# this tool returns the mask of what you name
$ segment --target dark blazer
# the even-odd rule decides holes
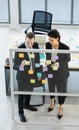
[[[52,72],[54,76],[54,78],[62,80],[63,79],[68,77],[69,75],[68,63],[70,60],[70,54],[66,53],[68,54],[64,53],[66,54],[61,53],[63,54],[59,53],[57,53],[58,59],[57,58],[56,62],[59,62],[59,69],[56,71],[53,70],[50,66],[49,64],[48,66],[48,70],[49,72],[47,73],[51,73]],[[69,50],[69,47],[66,45],[60,42],[59,43],[59,49],[57,50]],[[52,45],[51,46],[50,42],[47,42],[46,45],[46,49],[52,49]],[[51,55],[52,54],[48,53],[46,55],[46,60],[51,60]],[[52,51],[53,51],[54,50],[52,50]],[[52,65],[52,62],[51,63]]]
[[[24,71],[20,71],[19,68],[21,64],[22,61],[25,60],[30,61],[29,58],[29,56],[27,52],[15,52],[14,63],[14,69],[17,70],[17,77],[16,75],[17,80],[26,81],[27,81],[29,75],[28,72],[29,68],[30,70],[30,65],[25,65],[24,67]],[[35,53],[35,63],[39,63],[39,54],[37,53]],[[34,49],[39,49],[38,45],[39,44],[35,42],[33,46]],[[17,48],[26,48],[25,43],[24,43],[22,44]],[[19,58],[19,54],[22,53],[24,54],[24,57],[23,58]],[[39,68],[39,67],[34,69],[37,71],[39,71],[37,70],[41,71]]]

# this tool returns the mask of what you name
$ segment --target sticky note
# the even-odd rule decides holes
[[[45,54],[41,53],[40,55],[40,59],[45,58]]]
[[[30,61],[27,61],[26,59],[25,64],[26,65],[30,65]]]
[[[77,48],[79,48],[79,45],[74,46]]]
[[[46,84],[46,80],[42,80],[42,84]]]
[[[74,58],[79,58],[79,55],[74,55]]]
[[[38,72],[37,73],[37,77],[42,77],[42,73]]]
[[[36,68],[40,67],[40,64],[39,63],[35,63],[35,67],[38,67]]]
[[[58,56],[56,55],[57,56],[53,56],[53,60],[58,60]]]
[[[35,79],[30,79],[30,83],[35,83]]]
[[[48,71],[48,68],[47,67],[43,67],[43,72]]]
[[[34,70],[28,70],[28,74],[34,74]]]
[[[34,54],[30,54],[30,58],[35,58],[35,55]]]
[[[22,66],[20,66],[19,69],[19,71],[24,71],[24,67]]]
[[[19,53],[19,58],[24,58],[24,53]]]
[[[48,65],[51,64],[51,60],[46,60],[46,64]]]
[[[58,70],[58,66],[53,66],[53,70],[56,70],[54,71]]]
[[[48,74],[48,78],[53,78],[53,74]]]

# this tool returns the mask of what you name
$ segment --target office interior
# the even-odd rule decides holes
[[[62,130],[62,129],[66,130],[70,130],[70,129],[74,130],[78,130],[79,128],[78,121],[79,123],[79,79],[79,54],[75,54],[72,58],[72,62],[70,64],[71,69],[70,72],[70,76],[68,84],[68,92],[71,92],[71,94],[75,94],[75,96],[68,96],[64,105],[63,119],[59,120],[58,120],[56,115],[57,113],[58,103],[56,102],[53,112],[49,113],[48,114],[47,109],[49,106],[49,96],[45,96],[45,100],[44,104],[40,106],[36,106],[38,109],[38,111],[34,113],[29,111],[30,110],[25,110],[25,114],[28,121],[24,124],[20,122],[17,110],[18,109],[17,96],[15,96],[15,102],[13,105],[12,103],[10,91],[11,87],[9,82],[8,88],[9,86],[9,91],[7,95],[6,90],[6,81],[5,76],[6,58],[9,58],[9,49],[12,48],[16,47],[25,40],[25,34],[24,32],[27,27],[31,24],[34,10],[41,10],[50,12],[53,14],[52,23],[52,29],[53,29],[57,28],[61,35],[61,41],[66,44],[69,45],[70,49],[73,50],[79,51],[79,16],[77,15],[79,2],[78,0],[39,0],[41,1],[34,0],[32,5],[31,0],[28,1],[24,0],[6,0],[4,1],[0,0],[0,39],[1,43],[0,52],[1,57],[0,58],[0,70],[1,74],[0,83],[0,129],[7,130],[15,130],[13,129],[20,130],[36,130],[34,129],[43,130],[41,129],[50,130]],[[40,45],[41,48],[45,47],[44,46],[44,41],[47,41],[48,39],[47,35],[42,35],[40,36],[36,35],[36,39],[39,43],[40,39],[41,41],[40,37],[44,39]],[[35,98],[34,95],[31,99],[31,103],[37,104],[37,103],[41,104],[42,102],[42,96],[38,96],[38,98]],[[12,120],[12,108],[14,104],[15,112],[15,121]],[[14,85],[16,90],[17,90],[17,86],[16,79],[15,79],[14,80]],[[45,85],[46,89],[46,92],[48,92],[48,84]],[[6,76],[9,77],[9,74],[7,73]],[[15,78],[15,72],[14,73],[14,78]],[[9,69],[8,68],[7,72],[9,71]],[[39,91],[41,91],[40,88]]]

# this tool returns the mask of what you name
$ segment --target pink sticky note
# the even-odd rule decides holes
[[[24,67],[22,66],[20,66],[19,69],[19,71],[24,71]]]
[[[53,74],[48,74],[48,78],[53,78]]]
[[[48,68],[47,67],[43,67],[43,72],[48,71]]]
[[[57,55],[53,57],[54,60],[58,60],[58,56]]]

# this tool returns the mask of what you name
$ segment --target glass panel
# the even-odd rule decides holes
[[[53,23],[60,24],[70,24],[71,18],[71,0],[48,0],[48,7],[47,11],[51,12],[53,15]]]
[[[39,52],[29,53],[29,54],[26,52],[17,52],[15,56],[14,69],[14,80],[15,86],[14,84],[15,90],[23,91],[40,92],[53,92],[55,96],[55,93],[62,93],[75,94],[79,94],[79,86],[78,88],[79,81],[78,79],[79,75],[79,71],[78,73],[79,67],[79,53],[66,54],[64,53],[51,53]],[[24,67],[20,65],[22,64],[23,59],[26,65]],[[18,84],[17,83],[18,80],[19,81]],[[16,78],[17,80],[16,82]],[[76,83],[76,87],[75,85]]]
[[[0,22],[9,22],[9,0],[0,0]]]
[[[35,0],[31,1],[32,0],[27,1],[25,0],[21,0],[21,5],[20,3],[21,7],[19,7],[21,11],[20,17],[21,15],[20,20],[20,22],[23,23],[31,23],[32,22],[33,12],[35,10],[43,10],[44,12],[45,3],[44,2],[46,1],[42,0],[37,0],[39,1]],[[32,7],[31,5],[32,3]],[[40,3],[40,7],[39,5]]]
[[[39,123],[40,120],[40,124],[41,124],[47,127],[45,128],[52,126],[52,122],[53,123],[55,119],[55,123],[54,126],[55,128],[58,124],[58,128],[68,128],[69,126],[69,130],[72,126],[74,129],[74,126],[78,128],[79,116],[79,112],[78,114],[79,108],[79,67],[78,65],[78,70],[77,72],[75,66],[74,66],[72,71],[71,69],[72,62],[71,54],[68,54],[70,53],[53,52],[51,49],[50,53],[42,51],[43,52],[38,51],[33,53],[27,53],[30,51],[24,50],[26,51],[20,50],[18,53],[16,50],[16,55],[13,54],[12,59],[13,57],[17,58],[16,63],[14,59],[12,63],[12,64],[14,68],[13,80],[14,82],[15,92],[19,92],[21,91],[16,91],[19,89],[18,88],[22,90],[21,92],[28,92],[36,93],[36,95],[32,95],[29,101],[29,105],[28,105],[27,104],[27,98],[25,97],[28,94],[24,93],[20,93],[20,94],[25,94],[24,98],[20,95],[18,99],[16,95],[15,98],[15,102],[12,103],[13,106],[14,104],[15,115],[14,115],[16,120],[18,121],[21,120],[19,113],[18,115],[18,110],[22,112],[24,112],[26,119],[29,119],[29,123]],[[52,112],[49,114],[47,114],[50,104],[49,95],[53,96],[54,94],[55,102],[53,112],[54,112],[52,117]],[[56,118],[58,118],[58,114],[60,106],[59,101],[60,100],[63,102],[64,99],[64,102],[62,106],[63,107],[63,111],[62,112],[63,116],[61,124],[58,121],[58,119],[56,123]],[[27,107],[31,105],[42,105],[44,104],[44,106],[38,108],[37,106],[36,109],[38,110],[35,114],[30,112],[31,108],[36,106],[29,107]],[[78,61],[79,63],[79,53],[77,52],[78,53],[74,52],[76,53],[71,53],[74,55],[76,55],[76,59],[73,64],[76,65],[76,61]],[[39,79],[38,82],[39,82],[45,85],[45,90],[37,85],[36,79]],[[17,76],[17,80],[19,75],[20,80],[17,81],[19,81],[18,84],[17,83],[15,87],[16,77],[16,70],[19,72]],[[40,62],[35,62],[38,60],[35,60],[34,65],[35,66],[30,66],[34,64],[33,63],[32,60],[28,60],[27,54],[29,57],[29,59],[39,59]],[[24,68],[21,66],[20,65],[20,64],[23,60],[27,60],[25,62],[26,64]],[[49,96],[40,95],[38,93],[39,91],[41,95],[43,92]],[[65,94],[72,94],[72,97],[71,95],[65,96]],[[39,117],[36,119],[37,115]],[[63,94],[64,94],[64,96],[60,95]],[[73,111],[76,110],[76,113]],[[40,79],[41,77],[42,79],[41,81]],[[68,81],[67,83],[67,79],[68,77]],[[25,108],[25,105],[27,105],[27,106]],[[19,118],[18,120],[18,116],[19,114]],[[53,93],[51,92],[55,92],[55,93]],[[56,93],[56,92],[60,92],[58,93]],[[15,96],[13,95],[12,95],[10,96]],[[49,84],[48,82],[49,79]],[[19,88],[18,86],[19,83]],[[71,120],[72,117],[72,122]],[[70,63],[71,61],[71,65]],[[75,93],[75,97],[74,95]],[[59,94],[59,98],[58,96]],[[45,97],[45,101],[44,99]],[[72,123],[73,121],[73,125]]]
[[[78,17],[77,12],[79,12],[79,5],[78,7],[79,3],[79,0],[74,0],[74,4],[73,13],[73,23],[75,24],[79,24],[79,15]]]

